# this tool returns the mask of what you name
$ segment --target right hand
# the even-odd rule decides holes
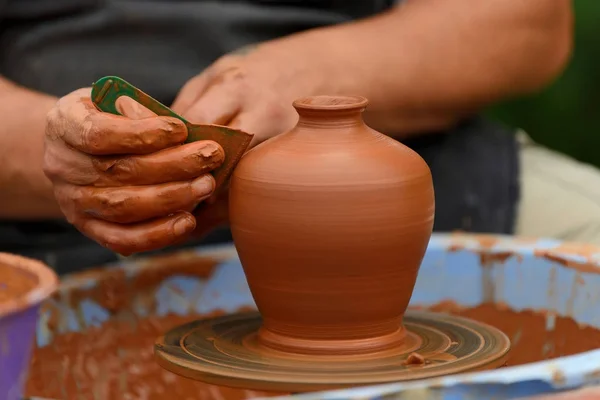
[[[48,115],[45,140],[44,171],[53,184],[55,197],[67,220],[84,234],[104,246],[123,255],[158,249],[184,241],[195,229],[196,221],[191,213],[198,204],[213,194],[215,183],[210,171],[221,165],[224,159],[224,150],[215,141],[201,141],[183,144],[187,136],[186,125],[176,118],[158,116],[128,97],[120,97],[116,104],[123,117],[98,111],[91,101],[91,89],[80,89],[60,99]]]

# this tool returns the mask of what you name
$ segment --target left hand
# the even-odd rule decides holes
[[[291,129],[297,121],[297,115],[291,103],[297,98],[316,94],[322,89],[327,77],[316,64],[321,57],[310,57],[295,44],[273,42],[260,45],[244,53],[239,51],[222,57],[204,71],[189,81],[181,90],[172,106],[173,110],[193,123],[213,124],[224,125],[254,134],[251,146],[255,146],[267,139]]]

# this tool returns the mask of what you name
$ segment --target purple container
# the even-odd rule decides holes
[[[26,377],[35,334],[39,308],[42,302],[55,291],[58,281],[57,276],[49,267],[38,261],[6,253],[0,253],[0,400],[18,400],[21,396]],[[32,288],[5,299],[7,292],[15,289],[14,284]]]

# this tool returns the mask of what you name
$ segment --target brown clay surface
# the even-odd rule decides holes
[[[4,264],[0,264],[0,303],[17,298],[24,295],[37,286],[38,279],[30,273],[26,271],[10,266]]]
[[[134,309],[133,299],[140,301],[140,297],[144,297],[150,309],[155,309],[155,301],[154,292],[148,288],[154,287],[167,278],[174,275],[179,275],[203,278],[209,277],[220,260],[199,255],[193,251],[182,251],[174,254],[158,255],[148,259],[137,261],[140,269],[132,279],[127,279],[125,270],[121,268],[99,268],[77,273],[77,280],[70,283],[68,300],[74,308],[84,299],[90,299],[109,311],[114,312]],[[91,288],[87,288],[81,283],[87,280],[97,280],[98,284]],[[57,292],[54,297],[60,301],[62,294]]]
[[[555,247],[547,249],[539,249],[534,251],[534,255],[563,265],[579,272],[600,274],[600,267],[598,267],[598,256],[599,248],[595,245],[583,243],[563,243]],[[455,243],[451,244],[447,250],[451,252],[466,250],[480,255],[480,263],[485,266],[497,262],[501,263],[512,257],[517,257],[521,262],[523,258],[518,252],[508,251],[492,251],[492,248],[501,241],[500,238],[494,235],[482,234],[465,234],[461,232],[454,232],[451,237],[455,238]],[[511,239],[514,244],[527,244],[536,243],[539,239],[535,238],[519,237]],[[477,240],[480,249],[473,249],[465,247],[465,239],[470,240]]]
[[[59,336],[51,347],[35,350],[26,394],[59,399],[79,398],[104,400],[121,399],[145,399],[152,400],[177,398],[182,399],[242,399],[260,395],[273,395],[277,393],[266,393],[212,386],[177,376],[160,368],[153,359],[153,348],[156,337],[176,326],[198,317],[169,316],[138,321],[125,320],[111,322],[98,329],[93,329],[84,334],[76,333]],[[502,330],[512,339],[512,348],[507,365],[511,366],[579,353],[600,347],[600,330],[589,327],[580,327],[573,319],[557,316],[554,331],[546,331],[546,314],[527,311],[515,312],[501,306],[485,305],[469,309],[462,309],[451,303],[436,305],[432,310],[449,312],[487,323]]]
[[[58,281],[56,274],[47,266],[39,261],[8,253],[0,252],[0,316],[19,311],[43,300],[54,292]]]
[[[64,335],[55,340],[53,346],[35,350],[30,368],[30,373],[25,393],[30,396],[40,396],[55,399],[96,399],[101,400],[124,399],[139,400],[178,399],[186,400],[197,399],[242,399],[270,394],[248,390],[234,389],[214,386],[180,377],[163,369],[155,362],[153,351],[155,339],[167,330],[199,317],[181,317],[173,315],[161,318],[151,318],[138,321],[111,321],[98,329],[91,329],[84,333],[72,333]]]
[[[450,302],[440,304],[430,308],[430,310],[448,312],[489,324],[501,330],[510,338],[512,347],[506,366],[512,366],[569,355],[600,348],[600,330],[592,327],[581,326],[571,318],[553,316],[549,313],[544,313],[529,311],[515,312],[501,305],[484,304],[474,308],[461,308]],[[546,330],[546,322],[549,317],[555,318],[554,330]]]
[[[395,347],[405,338],[405,332],[400,321],[411,296],[421,262],[432,230],[434,214],[434,196],[431,174],[423,159],[405,145],[367,127],[361,118],[368,101],[360,97],[317,96],[295,101],[294,105],[299,115],[298,125],[290,131],[264,142],[248,152],[242,159],[233,173],[230,186],[230,221],[233,238],[255,301],[265,321],[259,336],[260,342],[275,349],[307,354],[369,353]]]
[[[598,266],[598,246],[580,243],[564,243],[554,248],[534,251],[536,256],[547,258],[551,261],[559,263],[576,270],[580,272],[589,273],[600,273],[600,269]],[[580,261],[575,261],[569,257],[578,257]]]

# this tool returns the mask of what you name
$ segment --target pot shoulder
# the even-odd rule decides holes
[[[323,132],[321,137],[304,135],[296,130],[283,134],[264,142],[250,151],[243,157],[234,171],[233,178],[248,181],[259,181],[263,183],[291,185],[339,185],[363,183],[381,184],[386,183],[390,184],[415,181],[431,181],[431,173],[425,161],[413,150],[397,141],[367,127],[364,133],[338,137],[327,137],[328,132]]]

